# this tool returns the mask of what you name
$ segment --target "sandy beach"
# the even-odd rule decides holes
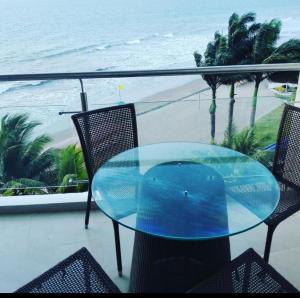
[[[182,85],[156,93],[150,96],[146,97],[135,103],[137,118],[139,145],[143,145],[160,142],[172,142],[176,141],[199,142],[205,143],[210,141],[210,120],[209,109],[211,98],[211,92],[206,83],[201,77]],[[250,120],[251,104],[254,87],[254,83],[246,83],[242,84],[237,84],[235,92],[234,123],[238,130],[248,126]],[[222,142],[228,121],[229,96],[229,86],[220,86],[217,91],[216,130],[216,142]],[[256,120],[271,111],[282,103],[282,100],[276,97],[267,87],[267,82],[263,82],[260,87],[258,97]],[[75,129],[66,129],[52,136],[53,140],[51,146],[61,148],[74,143],[79,143]]]

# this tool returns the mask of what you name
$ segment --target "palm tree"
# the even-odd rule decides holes
[[[255,34],[259,27],[259,24],[254,23],[256,17],[256,13],[250,12],[239,16],[238,14],[234,13],[230,16],[228,25],[227,46],[227,51],[223,53],[223,64],[228,65],[247,64],[250,62],[252,41]],[[232,140],[233,132],[233,115],[235,100],[234,98],[235,94],[235,83],[240,81],[244,79],[249,79],[249,75],[233,74],[235,75],[223,75],[221,79],[223,84],[230,85],[230,91],[229,98],[230,96],[227,134],[228,140],[226,141],[230,144]]]
[[[57,192],[67,192],[82,191],[87,189],[87,185],[80,185],[74,184],[69,181],[76,180],[87,180],[87,172],[85,166],[82,150],[74,144],[75,145],[70,145],[58,151],[56,155],[56,162],[58,182],[60,186],[57,190]]]
[[[260,27],[257,32],[255,36],[253,44],[252,57],[252,64],[261,64],[265,63],[272,55],[276,49],[276,42],[278,41],[281,29],[281,21],[273,18],[270,22],[266,22],[260,25]],[[253,78],[255,83],[255,87],[253,96],[252,101],[252,108],[250,122],[250,127],[253,128],[255,123],[255,118],[257,102],[257,97],[260,84],[266,77],[267,79],[267,74],[259,73],[254,73]]]
[[[197,67],[214,66],[220,65],[220,60],[222,56],[221,54],[224,50],[226,43],[226,38],[218,32],[216,32],[214,37],[214,41],[208,43],[206,50],[204,54],[204,62],[202,59],[202,55],[197,52],[194,52],[194,56],[195,62]],[[215,118],[216,110],[216,91],[218,87],[219,87],[221,83],[220,76],[215,74],[210,75],[202,75],[203,79],[207,82],[212,91],[212,99],[211,104],[209,110],[211,122],[211,143],[215,143],[215,130],[216,116]]]
[[[49,136],[43,134],[43,135],[32,138],[33,130],[41,123],[33,121],[29,121],[29,116],[26,114],[15,114],[13,115],[6,115],[1,119],[0,126],[0,179],[2,182],[2,187],[5,188],[10,185],[17,185],[21,188],[30,187],[40,187],[46,185],[48,173],[53,172],[53,153],[52,149],[44,150],[51,140]]]
[[[271,56],[264,60],[264,63],[270,63],[268,64],[277,63],[293,63],[291,62],[299,63],[300,59],[300,39],[290,39],[290,40],[282,44],[273,52]],[[268,79],[275,82],[285,83],[289,82],[298,84],[299,71],[291,71],[289,72],[276,72],[268,74]]]

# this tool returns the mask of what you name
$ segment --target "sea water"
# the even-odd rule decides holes
[[[300,0],[292,0],[145,0],[0,0],[0,74],[44,73],[53,72],[73,72],[153,69],[195,67],[193,52],[197,50],[202,54],[216,30],[226,34],[228,19],[233,12],[240,14],[252,11],[257,12],[257,21],[261,22],[275,18],[281,19],[283,23],[280,42],[300,37]],[[78,81],[47,81],[14,82],[0,83],[0,115],[13,112],[29,112],[32,118],[39,120],[53,129],[60,129],[59,118],[68,116],[58,116],[58,111],[75,111],[80,109],[80,85]],[[191,79],[190,77],[111,79],[85,80],[84,84],[88,97],[90,108],[95,108],[108,103],[140,101],[144,97],[158,91],[180,85]],[[123,85],[123,90],[119,92],[118,85]]]

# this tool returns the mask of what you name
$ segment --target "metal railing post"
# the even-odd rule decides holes
[[[83,82],[82,79],[79,79],[81,86],[81,94],[80,92],[81,104],[82,110],[83,112],[88,111],[88,105],[87,96],[86,92],[84,92]]]
[[[81,87],[80,97],[81,101],[81,106],[82,112],[84,112],[88,111],[88,106],[87,95],[85,91],[84,90],[83,82],[82,79],[79,79]],[[86,180],[75,180],[72,178],[70,178],[68,182],[70,184],[88,183],[90,181]],[[86,120],[83,121],[85,121],[85,125],[88,126],[88,124]]]

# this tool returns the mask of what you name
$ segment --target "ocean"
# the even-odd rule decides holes
[[[11,74],[59,72],[75,72],[117,70],[127,70],[194,67],[193,51],[197,50],[203,53],[207,44],[213,37],[215,30],[226,34],[228,18],[234,11],[240,14],[252,11],[257,12],[257,21],[261,22],[275,18],[281,19],[283,24],[280,43],[292,38],[300,38],[300,0],[249,0],[245,1],[237,0],[63,0],[0,0],[0,14],[1,18],[0,35],[0,74]],[[80,85],[78,81],[44,81],[0,83],[0,115],[13,112],[29,112],[33,118],[42,122],[49,128],[60,130],[63,122],[57,120],[64,116],[58,116],[58,111],[75,111],[80,109]],[[120,102],[136,102],[149,95],[191,80],[191,76],[179,78],[161,78],[85,80],[84,84],[88,97],[90,108],[94,108],[102,104]],[[120,84],[124,88],[119,95],[118,89]]]

